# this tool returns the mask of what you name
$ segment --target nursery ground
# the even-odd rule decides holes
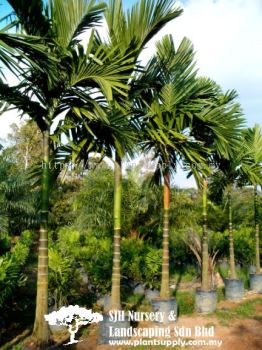
[[[214,339],[218,339],[224,341],[220,349],[225,350],[230,350],[234,349],[241,350],[262,350],[262,295],[247,293],[245,299],[240,302],[232,302],[223,300],[218,303],[217,311],[211,315],[200,316],[194,313],[190,315],[184,315],[180,316],[176,324],[178,326],[182,326],[192,328],[196,326],[215,327],[215,335]],[[83,335],[81,339],[83,341],[74,346],[70,347],[70,350],[110,350],[113,348],[116,350],[128,350],[135,349],[140,350],[145,349],[152,350],[163,349],[167,347],[152,347],[148,346],[136,347],[115,347],[97,344],[97,336],[98,330],[96,326],[91,326],[88,336]],[[196,346],[192,347],[185,347],[188,349],[214,349],[219,347],[199,347]],[[142,327],[152,327],[153,324],[143,322],[138,325]]]

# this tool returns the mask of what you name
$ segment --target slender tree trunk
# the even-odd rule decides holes
[[[41,347],[44,347],[49,341],[49,330],[48,325],[43,316],[48,313],[48,220],[49,198],[49,176],[50,178],[49,159],[50,149],[49,128],[43,132],[43,160],[41,198],[41,208],[40,227],[39,246],[38,265],[37,286],[36,309],[34,326],[33,335]]]
[[[201,265],[202,271],[201,270],[202,277],[202,281],[201,286],[202,290],[209,290],[209,276],[208,267],[209,261],[208,246],[208,242],[207,221],[207,180],[203,178],[203,190],[202,194],[203,206],[202,210],[203,222],[202,231],[203,229],[202,240],[202,267]]]
[[[255,238],[256,244],[255,242],[256,260],[256,273],[260,273],[261,272],[260,261],[260,233],[259,222],[258,203],[258,194],[257,185],[255,185],[254,188],[254,212],[255,230]]]
[[[169,299],[170,295],[169,290],[169,221],[170,199],[170,176],[168,172],[164,177],[164,182],[163,199],[164,203],[163,224],[163,247],[162,270],[161,283],[160,298],[163,299]]]
[[[232,219],[232,196],[230,191],[228,194],[228,212],[229,228],[228,226],[229,232],[229,244],[230,262],[230,277],[231,279],[235,279],[237,278],[235,268],[234,246],[233,232]]]
[[[120,289],[120,281],[121,277],[120,270],[120,245],[121,235],[120,237],[121,231],[121,211],[122,189],[122,167],[121,160],[120,156],[116,153],[115,159],[114,178],[114,232],[113,255],[113,262],[112,283],[111,296],[109,308],[111,310],[121,310]]]

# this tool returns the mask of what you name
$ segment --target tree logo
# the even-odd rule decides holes
[[[103,320],[103,316],[99,313],[93,313],[91,309],[87,309],[83,307],[79,307],[78,305],[70,305],[67,307],[63,307],[57,311],[53,311],[53,312],[49,314],[44,316],[46,321],[51,325],[64,326],[68,327],[68,330],[70,334],[70,341],[66,345],[74,344],[80,342],[77,340],[75,340],[75,336],[79,329],[80,325],[86,325],[90,323],[99,322]]]

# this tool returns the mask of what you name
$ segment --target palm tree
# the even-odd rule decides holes
[[[143,0],[132,7],[132,9],[125,14],[122,8],[122,1],[118,0],[112,0],[106,13],[106,19],[109,31],[111,44],[118,44],[123,53],[128,52],[132,46],[135,53],[135,62],[138,63],[139,56],[145,46],[150,40],[155,35],[169,22],[177,17],[182,13],[181,9],[173,8],[174,2],[169,0],[161,1]],[[121,202],[122,184],[121,186],[122,172],[121,165],[122,157],[116,149],[115,162],[115,181],[114,204],[114,233],[112,287],[110,305],[110,309],[121,310],[120,291],[120,281],[121,277],[120,270],[120,242],[121,220]],[[129,94],[131,104],[134,97],[138,92],[138,89],[136,85],[132,85]],[[126,148],[125,153],[129,150]],[[132,75],[135,74],[133,70]]]
[[[205,160],[204,154],[208,155],[208,149],[202,146],[201,142],[191,134],[191,126],[196,114],[201,112],[209,102],[210,89],[208,85],[197,79],[194,69],[194,54],[191,42],[187,39],[183,39],[177,50],[176,50],[171,36],[165,36],[162,41],[157,44],[157,52],[156,57],[152,64],[156,64],[160,72],[160,81],[162,84],[161,88],[155,93],[150,103],[146,102],[148,110],[147,116],[148,120],[144,128],[144,139],[142,142],[142,148],[145,152],[154,150],[154,158],[158,159],[158,164],[155,177],[158,181],[162,179],[164,185],[163,190],[164,207],[163,218],[163,259],[160,298],[163,300],[169,300],[169,219],[170,197],[170,182],[172,175],[176,172],[177,166],[180,161],[190,164],[203,164],[203,172],[208,171]]]
[[[220,201],[223,194],[226,196],[226,200],[228,213],[228,226],[229,248],[229,260],[230,272],[229,279],[237,279],[236,271],[235,266],[234,247],[233,226],[232,198],[232,192],[236,184],[239,177],[239,173],[238,173],[236,168],[238,165],[233,161],[237,158],[227,161],[229,168],[221,170],[217,170],[212,176],[210,182],[210,195],[214,201]]]
[[[249,128],[243,132],[244,142],[242,146],[243,153],[243,157],[249,165],[249,167],[254,171],[250,174],[246,174],[245,180],[247,181],[245,182],[254,186],[254,213],[255,235],[255,250],[256,272],[257,278],[259,279],[258,286],[259,290],[262,290],[262,284],[260,258],[260,239],[259,237],[260,233],[258,211],[258,193],[257,186],[262,184],[262,170],[261,166],[262,160],[262,135],[261,128],[257,123],[253,128]]]
[[[39,62],[34,50],[27,54],[29,68],[22,72],[23,81],[17,87],[10,87],[1,81],[0,88],[1,98],[21,110],[23,114],[27,114],[35,121],[42,132],[43,138],[43,154],[42,185],[40,231],[36,314],[33,334],[40,346],[45,346],[49,340],[48,326],[43,317],[48,311],[48,217],[50,182],[50,144],[51,140],[50,129],[56,117],[68,109],[79,114],[83,113],[81,109],[84,105],[89,110],[85,114],[86,119],[99,116],[101,118],[101,109],[93,93],[104,96],[111,101],[116,90],[119,95],[125,96],[126,86],[124,81],[128,77],[128,72],[132,66],[132,61],[128,56],[117,55],[115,46],[105,52],[103,45],[99,47],[95,42],[94,32],[92,30],[86,51],[80,44],[79,35],[99,23],[105,4],[96,5],[95,0],[69,0],[65,1],[57,0],[51,1],[46,5],[41,1],[34,2],[31,6],[21,1],[9,0],[10,4],[14,9],[22,29],[28,37],[36,36],[50,56],[52,61],[47,69],[38,70],[31,62]]]
[[[258,168],[251,167],[250,161],[243,150],[244,146],[242,141],[234,152],[234,155],[228,159],[217,157],[218,165],[218,169],[216,170],[211,178],[210,188],[211,196],[215,201],[220,201],[223,195],[226,194],[228,211],[228,221],[229,243],[229,251],[230,271],[229,278],[225,282],[226,299],[239,299],[243,297],[244,293],[244,285],[242,280],[238,280],[235,267],[234,246],[233,226],[232,222],[233,218],[232,207],[232,192],[235,186],[242,186],[246,179],[255,178],[259,179],[261,170]]]
[[[240,142],[242,126],[244,122],[239,104],[235,102],[237,96],[234,90],[223,93],[220,87],[212,81],[208,82],[212,85],[215,93],[210,100],[210,105],[206,109],[205,121],[202,119],[201,113],[193,122],[192,131],[193,135],[203,142],[205,146],[211,150],[210,154],[207,160],[210,166],[219,164],[219,160],[224,159],[233,159]],[[201,291],[209,291],[211,287],[210,284],[208,270],[208,240],[207,217],[207,198],[208,182],[206,176],[202,176],[202,180],[201,182],[203,202],[202,210],[203,214],[202,255]],[[202,170],[197,165],[196,167],[201,174]]]
[[[143,147],[147,151],[154,149],[155,157],[160,160],[157,172],[164,180],[164,210],[163,261],[160,298],[169,299],[169,269],[168,238],[169,234],[168,221],[170,194],[170,186],[169,179],[171,173],[176,171],[177,164],[180,160],[185,166],[190,168],[198,183],[203,189],[203,225],[202,248],[202,290],[208,290],[208,246],[207,223],[207,176],[210,172],[208,165],[208,159],[212,159],[212,149],[216,149],[218,153],[227,155],[233,153],[228,143],[232,143],[232,148],[239,139],[240,127],[242,121],[240,117],[239,106],[232,103],[232,100],[235,96],[234,92],[223,95],[217,85],[209,79],[197,78],[193,63],[193,49],[191,44],[187,39],[183,40],[177,51],[170,37],[165,37],[162,42],[158,44],[158,50],[157,54],[158,64],[163,73],[161,77],[163,85],[153,101],[149,106],[148,116],[149,120],[148,125],[145,129],[147,134]]]
[[[145,80],[143,76],[142,81],[133,79],[125,80],[129,88],[127,102],[123,105],[119,105],[119,98],[115,95],[115,100],[108,105],[107,110],[107,122],[101,122],[94,121],[85,126],[80,121],[80,127],[83,126],[82,131],[76,133],[75,141],[78,145],[82,145],[81,152],[83,157],[86,157],[87,151],[90,152],[93,146],[96,151],[106,155],[114,161],[114,232],[112,286],[109,309],[121,310],[120,287],[121,274],[120,269],[121,213],[122,185],[122,160],[125,155],[132,155],[134,152],[134,146],[138,136],[139,123],[134,111],[134,100],[136,96],[148,86],[153,85],[154,81],[148,77]],[[109,34],[109,42],[104,44],[109,51],[113,47],[117,46],[119,54],[125,56],[131,54],[136,65],[135,69],[130,69],[130,76],[134,79],[139,66],[139,56],[145,46],[160,29],[167,23],[180,15],[182,10],[173,8],[173,0],[156,1],[150,0],[143,0],[133,6],[130,11],[124,12],[121,0],[112,0],[109,3],[105,16]],[[97,41],[102,45],[102,39],[97,36]],[[90,130],[92,130],[93,137],[90,138]]]

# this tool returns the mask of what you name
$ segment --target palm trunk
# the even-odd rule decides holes
[[[121,310],[120,289],[120,281],[121,277],[120,272],[120,242],[121,236],[120,238],[121,228],[121,211],[122,189],[122,169],[121,160],[120,156],[116,153],[115,159],[114,178],[114,232],[113,255],[113,265],[112,280],[112,284],[110,304],[110,310]]]
[[[230,277],[231,279],[235,279],[237,278],[235,268],[234,246],[233,234],[232,219],[232,196],[230,191],[228,194],[228,207],[229,231],[229,244],[230,262]]]
[[[164,186],[163,199],[164,203],[163,226],[163,247],[162,270],[161,283],[160,298],[163,299],[169,299],[170,295],[169,290],[169,221],[170,199],[170,176],[168,172],[164,177]]]
[[[202,276],[201,281],[201,289],[204,290],[209,290],[209,280],[208,265],[209,261],[208,248],[208,242],[207,221],[207,180],[203,178],[203,191],[202,195],[203,205],[202,211],[203,210],[202,214],[203,216],[203,224],[202,228],[203,232],[202,237],[202,264],[201,269],[202,267],[201,276]]]
[[[49,166],[49,157],[50,149],[49,128],[43,132],[43,160],[41,198],[41,206],[40,229],[39,246],[38,265],[37,286],[36,309],[34,326],[33,335],[40,346],[45,346],[49,341],[49,330],[48,325],[43,316],[48,313],[48,220],[49,198],[49,179],[50,175]]]
[[[256,273],[260,273],[261,272],[260,261],[260,240],[259,236],[260,234],[259,223],[258,204],[258,196],[257,185],[255,185],[254,190],[254,212],[255,230],[255,238],[256,244],[255,242],[256,260]]]

